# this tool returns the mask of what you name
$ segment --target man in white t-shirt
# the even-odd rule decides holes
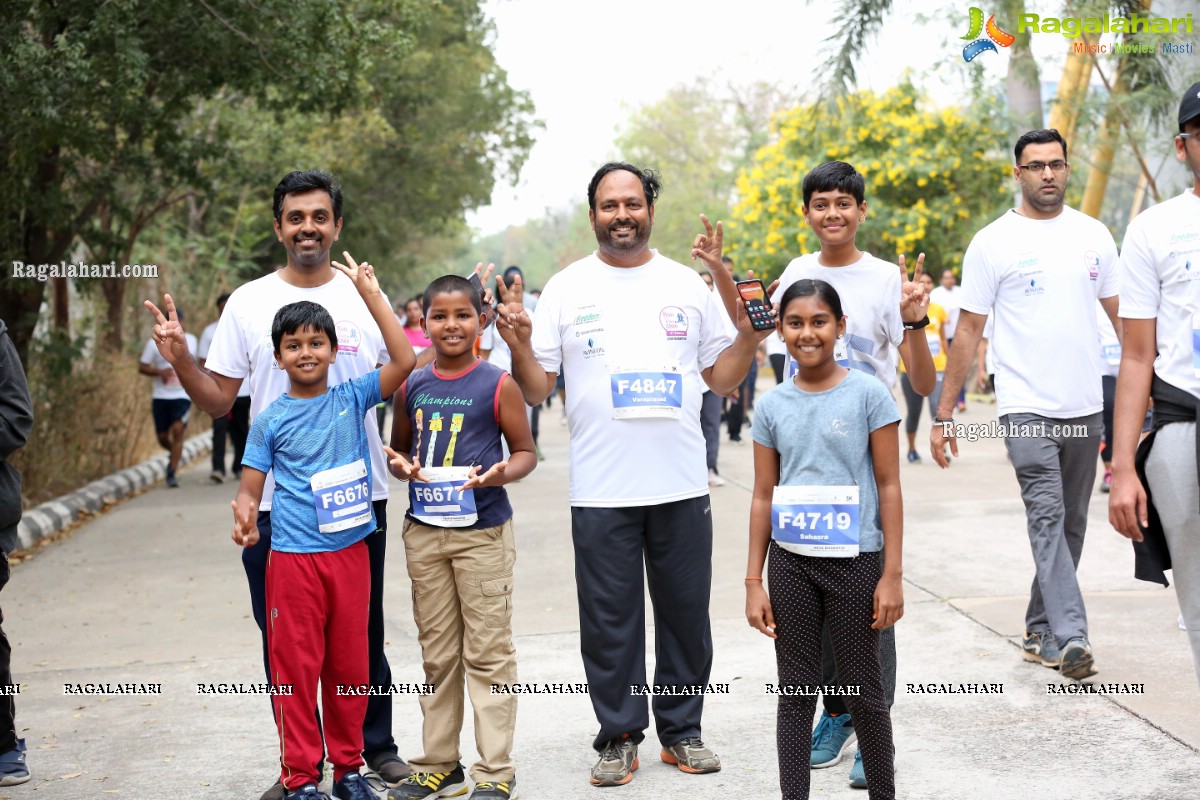
[[[171,363],[160,354],[153,338],[147,341],[139,360],[139,373],[153,378],[152,399],[152,414],[158,441],[169,453],[166,475],[166,485],[171,488],[178,488],[176,473],[180,459],[190,413],[191,402]],[[194,354],[198,348],[194,335],[186,334],[187,351]],[[177,318],[183,320],[183,309],[177,309]]]
[[[225,478],[225,446],[227,437],[232,440],[234,453],[232,472],[235,479],[239,479],[241,474],[241,461],[249,431],[250,418],[250,388],[248,383],[243,381],[231,410],[225,415],[212,417],[212,471],[209,478],[215,483],[222,483]],[[197,358],[200,367],[204,368],[218,324],[216,320],[205,327],[200,337]],[[227,292],[217,298],[218,321],[230,296]]]
[[[597,787],[628,784],[637,765],[637,746],[649,724],[645,694],[650,694],[663,761],[692,774],[720,770],[720,760],[701,740],[703,693],[712,665],[712,640],[708,612],[711,578],[712,528],[700,410],[705,385],[720,395],[730,395],[744,379],[761,337],[742,314],[736,337],[730,338],[720,301],[694,270],[665,258],[648,247],[660,185],[656,173],[621,162],[601,166],[588,185],[589,215],[599,250],[553,276],[545,285],[533,322],[521,307],[520,288],[501,288],[500,329],[513,351],[513,374],[530,406],[541,402],[555,389],[557,373],[565,369],[570,437],[570,492],[583,658],[592,704],[601,728],[593,744],[600,757],[589,778]],[[656,668],[647,692],[633,692],[646,685],[643,573],[648,573],[655,618]],[[721,231],[698,236],[693,253],[711,269],[721,269]]]
[[[1198,678],[1200,673],[1200,444],[1197,434],[1197,413],[1200,408],[1200,85],[1197,81],[1184,94],[1179,113],[1179,134],[1175,139],[1176,156],[1192,173],[1193,185],[1178,196],[1142,212],[1129,223],[1121,255],[1121,309],[1123,344],[1116,398],[1112,488],[1109,501],[1110,521],[1120,533],[1133,540],[1137,559],[1136,577],[1167,584],[1163,571],[1171,568]],[[1153,433],[1138,447],[1139,433],[1149,397],[1154,399]]]
[[[1078,680],[1095,673],[1085,611],[1076,573],[1086,531],[1088,503],[1094,482],[1102,421],[1101,367],[1094,305],[1098,299],[1115,327],[1117,306],[1116,247],[1105,225],[1063,204],[1070,171],[1066,143],[1055,129],[1028,132],[1016,141],[1013,174],[1022,191],[1022,204],[976,233],[964,257],[961,312],[931,437],[932,456],[946,468],[945,443],[957,457],[957,443],[952,423],[955,398],[964,381],[988,313],[994,311],[994,331],[988,346],[995,357],[995,384],[1000,420],[1027,512],[1027,526],[1036,570],[1027,611],[1023,656]]]
[[[322,171],[289,172],[274,190],[275,235],[287,252],[287,266],[234,290],[221,317],[203,370],[176,344],[173,302],[165,297],[169,321],[152,304],[146,303],[158,318],[159,351],[172,362],[187,393],[204,410],[213,415],[228,413],[243,382],[250,384],[252,420],[289,387],[288,375],[274,363],[271,324],[279,307],[307,299],[326,307],[335,321],[339,349],[328,371],[331,386],[370,372],[390,358],[412,367],[416,359],[406,339],[403,353],[387,353],[381,333],[351,280],[331,266],[330,252],[342,229],[342,192],[332,176]],[[390,669],[383,651],[383,619],[382,604],[386,531],[387,468],[373,410],[363,417],[371,451],[374,513],[379,529],[366,537],[371,571],[371,593],[368,628],[371,685],[385,688],[392,683]],[[364,759],[390,786],[398,786],[410,772],[398,755],[392,734],[390,694],[371,695],[363,725]],[[274,482],[269,474],[257,520],[260,542],[242,551],[254,615],[263,635],[263,655],[268,681],[272,675],[266,643],[266,607],[265,572],[271,537],[270,511]],[[263,795],[263,800],[280,800],[284,795],[282,784],[278,782]]]

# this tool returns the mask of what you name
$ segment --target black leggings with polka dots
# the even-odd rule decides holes
[[[859,740],[870,800],[892,800],[895,796],[893,762],[894,756],[890,712],[885,700],[879,661],[879,633],[871,628],[874,592],[882,572],[883,553],[863,553],[853,558],[823,558],[795,555],[772,542],[769,549],[768,581],[777,634],[775,642],[781,696],[777,708],[777,747],[783,800],[805,800],[809,797],[811,734],[817,699],[814,693],[787,695],[787,687],[807,687],[803,692],[815,692],[821,683],[821,642],[823,622],[829,621],[838,673],[845,687],[858,687],[859,694],[845,696]]]

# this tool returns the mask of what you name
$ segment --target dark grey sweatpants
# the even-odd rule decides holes
[[[649,722],[646,696],[635,695],[630,687],[646,685],[644,575],[648,575],[655,627],[655,668],[652,686],[690,687],[708,685],[713,655],[709,608],[711,582],[712,528],[708,495],[659,505],[616,508],[571,507],[580,625],[580,643],[591,702],[601,728],[593,744],[600,751],[606,742],[628,733],[635,742],[641,742]],[[651,702],[658,736],[664,747],[700,735],[704,694],[654,695]]]
[[[1102,413],[1069,419],[1053,419],[1030,413],[1016,413],[1000,416],[1000,424],[1011,431],[1014,426],[1039,432],[1035,435],[1008,435],[1005,441],[1019,483],[1027,517],[1027,528],[1036,570],[1026,616],[1026,631],[1039,633],[1052,632],[1060,647],[1075,638],[1087,638],[1086,611],[1076,575],[1087,526],[1087,510],[1095,479],[1098,450],[1102,427]]]

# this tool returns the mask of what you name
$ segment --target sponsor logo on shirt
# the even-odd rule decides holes
[[[1036,279],[1030,279],[1029,284],[1024,291],[1025,296],[1035,296],[1044,294],[1045,288],[1037,283]]]
[[[1094,282],[1098,277],[1100,258],[1097,252],[1089,250],[1084,255],[1084,260],[1089,272],[1090,280]]]
[[[660,323],[666,332],[667,340],[686,339],[688,331],[688,319],[686,314],[681,308],[674,306],[666,306],[660,312]]]
[[[578,326],[587,324],[597,322],[601,319],[602,315],[599,311],[576,315],[573,325]]]
[[[338,353],[347,352],[353,354],[357,354],[362,342],[362,332],[358,325],[349,320],[341,320],[336,323],[336,330],[338,342]]]
[[[599,345],[594,338],[590,338],[586,341],[587,346],[582,352],[583,358],[588,359],[604,356],[606,352],[603,346]]]

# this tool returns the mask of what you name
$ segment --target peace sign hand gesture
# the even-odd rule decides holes
[[[166,361],[174,366],[189,355],[187,342],[182,324],[177,317],[177,309],[170,295],[165,293],[163,302],[168,312],[165,316],[155,304],[147,299],[143,304],[155,317],[156,323],[153,329],[153,339],[160,354]]]
[[[256,522],[257,512],[257,505],[253,499],[240,494],[238,500],[231,501],[235,522],[232,534],[233,541],[240,546],[248,548],[256,544],[259,540],[259,533]],[[243,502],[239,508],[239,500]]]
[[[929,303],[929,299],[920,280],[923,272],[924,253],[920,253],[911,280],[908,275],[904,255],[899,255],[899,266],[901,277],[901,291],[900,312],[903,321],[907,323],[920,322],[926,315]]]
[[[510,347],[530,342],[532,334],[532,321],[523,305],[523,278],[519,275],[514,275],[512,288],[507,287],[500,276],[496,277],[497,292],[501,303],[496,307],[497,317],[497,329],[503,339]]]

